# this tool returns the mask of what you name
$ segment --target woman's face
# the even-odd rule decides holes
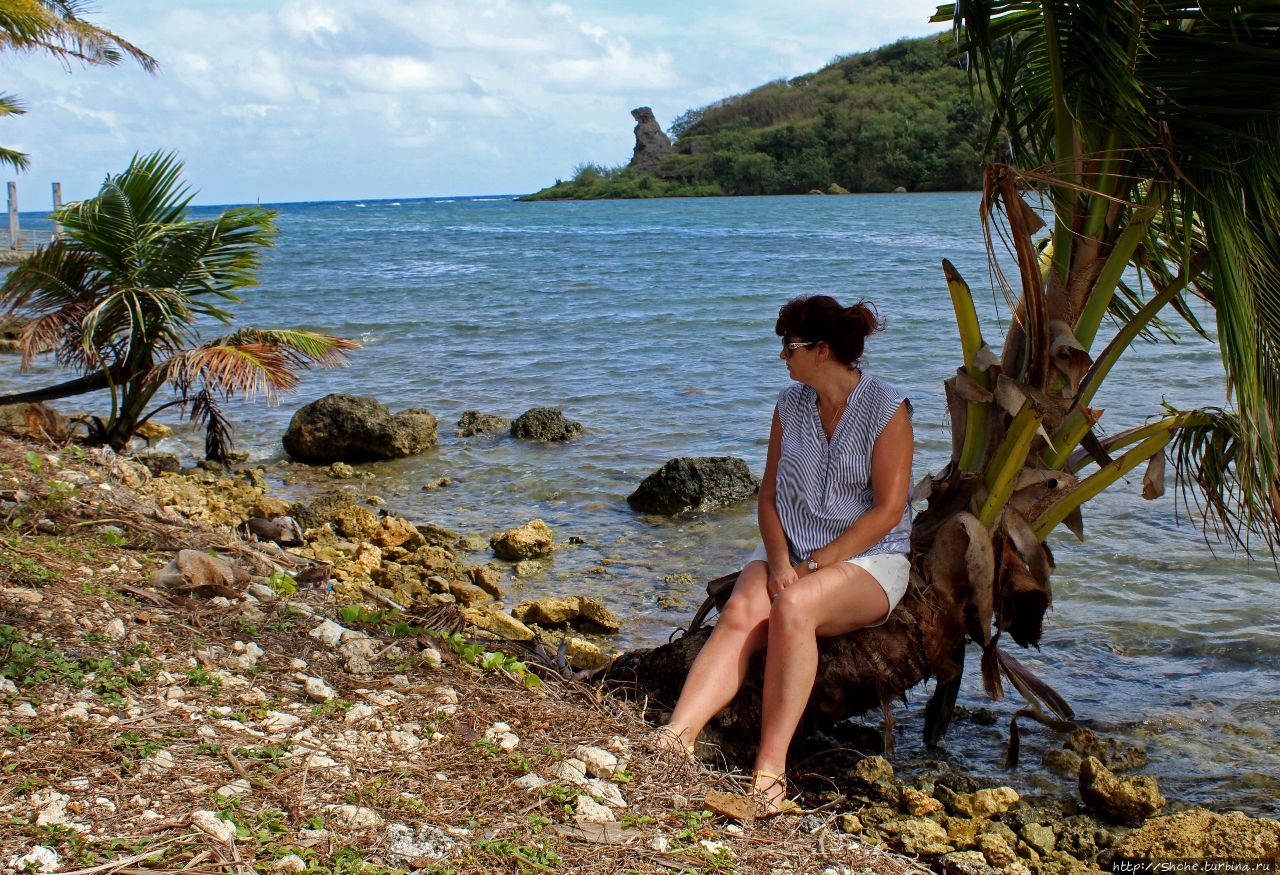
[[[807,378],[811,376],[817,363],[816,359],[819,341],[808,341],[788,336],[783,338],[783,344],[780,353],[780,358],[786,363],[790,378],[802,382],[807,382]]]

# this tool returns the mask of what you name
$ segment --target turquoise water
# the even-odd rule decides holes
[[[373,465],[368,487],[410,518],[483,533],[541,516],[560,540],[584,539],[558,553],[544,575],[509,584],[510,601],[567,590],[599,596],[629,619],[620,647],[664,641],[700,601],[702,581],[739,567],[756,537],[751,506],[669,521],[637,516],[624,501],[640,480],[672,455],[738,455],[760,472],[774,397],[787,380],[772,327],[778,306],[794,294],[820,292],[875,301],[889,327],[870,341],[867,368],[903,388],[916,402],[917,472],[943,465],[949,446],[941,381],[955,371],[960,356],[939,259],[950,258],[975,288],[989,340],[998,347],[1004,309],[991,292],[974,193],[582,203],[517,204],[506,198],[286,205],[279,207],[280,242],[239,314],[245,324],[298,326],[332,331],[365,342],[347,369],[308,374],[300,391],[281,406],[235,405],[238,441],[261,462],[281,459],[280,437],[295,407],[334,390],[372,395],[394,408],[425,406],[440,419],[441,446],[422,457]],[[1149,746],[1154,773],[1171,798],[1280,815],[1279,640],[1273,566],[1224,551],[1211,555],[1194,524],[1175,518],[1173,498],[1142,502],[1139,476],[1093,503],[1086,516],[1087,544],[1055,535],[1056,595],[1040,653],[1020,654],[1092,724]],[[1098,398],[1106,431],[1134,425],[1166,401],[1179,405],[1224,403],[1217,348],[1200,340],[1177,347],[1143,345],[1131,351]],[[451,426],[466,408],[509,416],[543,405],[561,406],[588,431],[572,444],[544,447],[495,436],[457,439]],[[1008,720],[991,727],[957,724],[947,742],[947,757],[978,771],[995,772]],[[1056,740],[1034,727],[1024,737],[1023,770],[1008,778],[1016,786],[1057,790],[1066,786],[1038,766],[1039,753]],[[903,757],[918,764],[923,693],[901,712]],[[970,682],[961,697],[970,706],[986,705],[979,683]],[[420,485],[443,474],[453,478],[448,488],[424,492]],[[7,385],[36,385],[48,372],[20,378],[7,372]],[[198,451],[200,435],[185,431],[172,443]],[[994,706],[1007,719],[1017,702]],[[667,580],[684,573],[700,583]]]

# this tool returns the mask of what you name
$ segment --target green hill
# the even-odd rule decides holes
[[[976,103],[965,72],[934,37],[901,40],[870,52],[841,57],[815,73],[768,83],[748,92],[684,113],[670,126],[674,147],[654,175],[630,167],[606,168],[590,164],[580,166],[573,177],[527,197],[531,200],[685,196],[863,192],[965,190],[981,187],[980,151],[986,134],[986,115]]]

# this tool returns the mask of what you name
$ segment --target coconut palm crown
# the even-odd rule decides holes
[[[1043,703],[1065,718],[1070,710],[1002,662],[997,641],[1003,633],[1022,646],[1038,645],[1054,560],[1044,541],[1061,524],[1083,538],[1082,505],[1144,464],[1142,495],[1149,500],[1163,493],[1166,456],[1171,454],[1183,499],[1211,533],[1247,550],[1260,543],[1274,553],[1280,531],[1280,202],[1280,5],[1213,2],[964,0],[940,8],[934,20],[953,23],[950,40],[994,109],[987,152],[1006,157],[986,167],[981,212],[994,271],[1012,307],[1013,321],[999,356],[986,345],[968,287],[949,261],[943,264],[959,326],[964,364],[946,384],[954,441],[948,468],[922,482],[917,496],[931,499],[912,533],[917,563],[926,587],[940,585],[958,597],[967,637],[983,646],[983,679],[990,695],[1001,696],[1002,675],[1016,685],[1041,719]],[[1193,294],[1212,309],[1228,387],[1227,409],[1155,409],[1146,425],[1111,433],[1091,402],[1119,358],[1139,338],[1176,341],[1170,311],[1207,338],[1187,297]],[[1004,245],[1017,265],[1016,281],[1006,280],[995,255]],[[1098,330],[1109,316],[1116,332],[1103,346]]]
[[[53,352],[59,363],[84,375],[59,386],[0,399],[0,403],[46,400],[102,389],[110,390],[111,408],[107,419],[96,418],[90,437],[121,450],[141,424],[159,409],[177,405],[206,427],[206,455],[224,462],[230,445],[230,428],[220,404],[234,395],[265,395],[268,401],[298,385],[300,369],[342,364],[345,350],[359,347],[349,340],[305,330],[240,328],[221,336],[203,339],[200,328],[233,321],[225,305],[239,302],[238,290],[254,285],[263,250],[274,243],[274,212],[256,207],[232,207],[213,219],[190,219],[186,213],[193,194],[181,181],[182,164],[171,154],[158,152],[134,158],[124,173],[107,177],[96,197],[66,205],[53,216],[64,228],[63,236],[37,251],[14,270],[0,290],[0,304],[31,318],[21,338],[24,369],[39,352]],[[178,397],[148,411],[155,394],[168,384]]]

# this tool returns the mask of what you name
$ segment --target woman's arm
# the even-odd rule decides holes
[[[822,568],[863,553],[882,539],[901,519],[910,489],[909,481],[913,451],[913,434],[905,400],[877,438],[873,448],[871,464],[871,483],[874,505],[853,523],[845,532],[829,544],[813,553],[812,557]]]
[[[779,414],[775,406],[765,467],[758,498],[758,522],[767,557],[768,573],[767,589],[771,598],[796,580],[796,572],[791,566],[789,548],[776,507],[776,478],[781,449],[781,436],[782,428]]]

